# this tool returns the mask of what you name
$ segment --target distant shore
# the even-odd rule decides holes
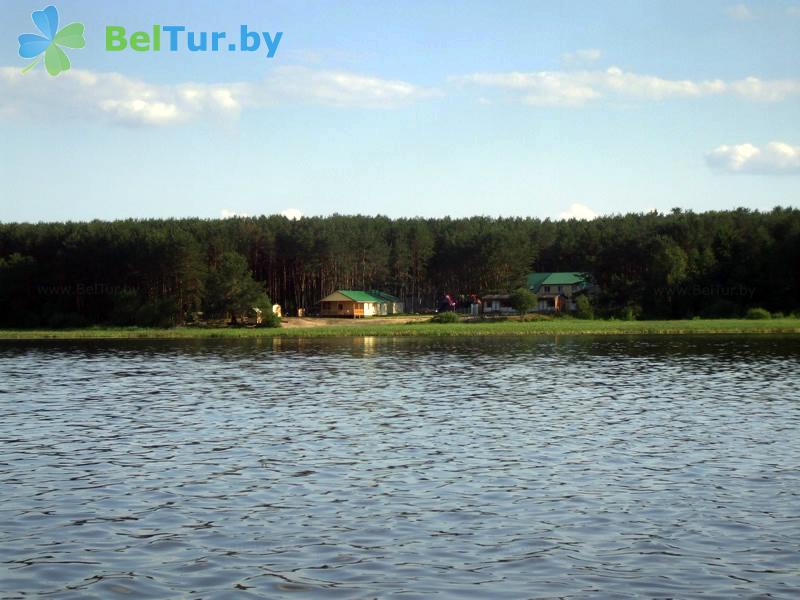
[[[431,323],[427,318],[413,317],[397,317],[389,319],[351,321],[342,320],[332,324],[329,319],[320,325],[305,325],[288,321],[283,328],[222,328],[180,327],[165,329],[130,327],[91,327],[76,329],[12,329],[0,330],[0,340],[79,340],[102,339],[191,339],[214,338],[275,338],[360,337],[434,337],[560,335],[665,335],[688,334],[800,334],[800,318],[788,318],[765,320],[713,319],[640,321],[558,319],[552,320],[521,321],[515,320],[466,322],[443,324]]]

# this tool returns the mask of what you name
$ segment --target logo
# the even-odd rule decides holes
[[[250,30],[247,25],[241,25],[238,34],[238,46],[233,35],[229,36],[227,31],[192,31],[185,25],[168,25],[164,26],[155,24],[150,31],[135,31],[128,36],[125,27],[106,25],[105,50],[111,52],[123,51],[128,48],[136,52],[160,52],[162,48],[162,38],[164,38],[164,47],[172,53],[184,48],[191,52],[217,52],[225,50],[229,52],[253,52],[264,48],[267,59],[274,57],[283,35],[281,31],[273,33],[262,31]]]
[[[56,76],[62,72],[70,69],[70,62],[68,57],[61,47],[78,49],[85,47],[84,30],[84,24],[76,22],[68,25],[58,31],[59,18],[57,9],[52,5],[41,10],[32,12],[32,21],[43,35],[31,34],[23,34],[19,36],[19,54],[22,58],[36,59],[23,69],[23,73],[27,73],[41,62],[43,53],[45,67],[50,76]]]

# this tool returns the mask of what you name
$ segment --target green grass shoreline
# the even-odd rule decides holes
[[[440,324],[426,322],[408,323],[371,324],[364,322],[354,325],[343,325],[300,328],[201,328],[179,327],[170,329],[93,327],[78,329],[50,330],[46,329],[16,330],[0,330],[0,340],[164,339],[247,338],[276,338],[367,337],[436,337],[566,335],[664,335],[687,334],[800,334],[800,318],[784,318],[767,320],[723,319],[657,321],[558,320],[521,322],[513,321]]]

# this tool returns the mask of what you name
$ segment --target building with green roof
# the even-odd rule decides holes
[[[399,298],[378,290],[363,291],[359,290],[337,290],[320,301],[320,316],[329,317],[341,317],[354,318],[392,314],[397,314],[403,312],[403,304]]]
[[[590,279],[588,273],[578,272],[534,272],[527,275],[527,287],[538,296],[537,310],[543,312],[553,312],[572,311],[576,309],[575,297],[588,292],[590,284]]]
[[[537,295],[538,300],[535,312],[559,312],[577,310],[575,299],[581,294],[588,293],[590,286],[590,279],[588,273],[574,272],[535,272],[527,275],[526,282],[527,288]],[[511,296],[508,292],[504,294],[491,294],[483,297],[483,313],[489,315],[503,315],[516,314],[516,310],[511,305]]]

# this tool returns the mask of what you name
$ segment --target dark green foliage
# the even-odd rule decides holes
[[[256,326],[260,327],[271,328],[276,328],[281,327],[281,318],[274,314],[271,310],[265,311],[262,316],[262,322]]]
[[[36,300],[35,291],[38,274],[37,264],[33,257],[14,252],[4,259],[0,254],[0,322],[17,325],[23,327],[31,327],[39,325],[41,321],[40,315],[33,309]]]
[[[68,314],[57,312],[49,312],[44,321],[43,325],[51,329],[61,329],[82,328],[92,324],[82,315],[72,313]],[[25,327],[26,325],[19,324],[20,327]]]
[[[163,297],[152,301],[143,303],[136,312],[135,324],[140,326],[161,327],[170,327],[177,324],[178,304],[176,298]]]
[[[641,317],[641,308],[636,305],[629,305],[621,310],[620,314],[620,318],[625,321],[635,321]]]
[[[217,265],[210,271],[206,291],[206,313],[213,317],[225,317],[230,316],[232,323],[237,323],[238,319],[254,308],[260,308],[263,312],[271,311],[271,304],[264,292],[262,286],[253,279],[245,257],[235,252],[227,252],[220,257]]]
[[[455,323],[461,321],[457,313],[450,311],[446,311],[437,313],[431,320],[432,323],[441,323],[439,324]]]
[[[745,314],[745,318],[753,320],[760,320],[771,319],[772,315],[766,309],[760,308],[749,308]]]
[[[740,307],[733,301],[726,299],[719,299],[701,310],[701,316],[705,318],[733,318],[739,316],[741,313]]]
[[[510,305],[521,315],[525,315],[530,310],[536,306],[538,300],[536,295],[525,287],[519,287],[511,293],[509,300]]]
[[[143,301],[137,293],[131,290],[125,290],[116,294],[113,300],[109,320],[109,324],[120,326],[132,326],[137,324],[137,314],[143,303]]]
[[[684,211],[603,217],[590,221],[557,221],[515,218],[415,219],[337,215],[292,221],[280,216],[218,220],[136,220],[78,223],[0,224],[0,325],[66,327],[82,324],[157,325],[181,324],[200,311],[220,315],[263,305],[262,319],[269,315],[267,296],[280,304],[288,314],[302,307],[312,311],[319,300],[335,289],[380,289],[401,297],[408,313],[434,307],[442,295],[479,295],[517,289],[528,270],[590,272],[595,284],[590,300],[596,316],[639,319],[742,315],[751,305],[786,313],[797,309],[800,296],[800,209],[778,208],[766,213],[742,209],[698,214]],[[230,252],[240,257],[230,264]]]
[[[594,310],[587,295],[583,294],[576,298],[576,311],[575,316],[580,319],[590,320],[594,318]]]

